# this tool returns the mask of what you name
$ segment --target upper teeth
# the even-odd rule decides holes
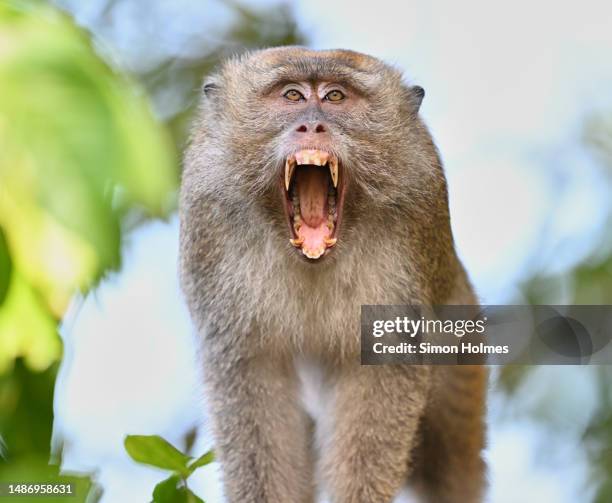
[[[302,150],[296,153],[295,153],[294,157],[298,165],[302,165],[311,164],[315,165],[322,166],[326,164],[329,157],[329,153],[323,151],[317,150]]]
[[[338,161],[336,157],[324,151],[308,149],[299,151],[287,158],[285,165],[285,187],[288,192],[293,174],[296,165],[312,165],[323,166],[328,164],[334,188],[338,186]]]

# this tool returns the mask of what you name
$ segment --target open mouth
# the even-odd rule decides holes
[[[337,242],[337,232],[339,227],[342,209],[344,190],[338,159],[334,155],[324,151],[311,149],[297,151],[286,159],[284,172],[283,187],[285,206],[291,233],[290,241],[306,258],[315,260],[324,256]]]

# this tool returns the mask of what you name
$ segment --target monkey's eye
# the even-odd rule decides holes
[[[337,102],[342,101],[345,97],[344,93],[338,90],[333,90],[331,91],[325,95],[324,99],[331,102]]]
[[[284,97],[289,100],[295,102],[300,101],[305,99],[303,95],[298,91],[294,89],[291,89],[284,93]]]

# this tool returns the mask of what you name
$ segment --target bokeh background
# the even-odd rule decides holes
[[[112,503],[150,501],[153,487],[168,474],[132,461],[122,447],[125,434],[158,434],[197,456],[211,446],[191,326],[178,288],[176,196],[181,159],[202,78],[220,59],[248,48],[297,43],[316,48],[346,47],[381,57],[405,71],[406,79],[427,89],[422,113],[440,147],[449,180],[451,215],[458,248],[483,303],[612,304],[612,5],[602,1],[565,2],[405,1],[380,0],[368,3],[315,0],[280,3],[274,0],[63,0],[55,2],[0,0],[0,452],[0,480],[45,478],[59,469],[83,475],[81,483],[96,484],[88,499]],[[490,388],[488,461],[490,466],[489,502],[612,502],[612,370],[605,366],[561,367],[510,367],[493,369]],[[189,486],[208,503],[222,501],[215,462],[195,473]]]

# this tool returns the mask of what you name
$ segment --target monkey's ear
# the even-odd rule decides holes
[[[415,114],[419,111],[421,104],[425,95],[425,90],[420,86],[416,85],[408,88],[408,94],[410,103]]]
[[[209,97],[215,94],[219,88],[219,85],[216,80],[208,79],[204,82],[202,89],[203,92],[205,96]]]

